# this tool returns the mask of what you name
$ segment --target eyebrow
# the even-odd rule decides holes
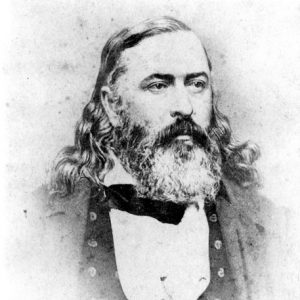
[[[153,73],[155,74],[152,74],[146,77],[146,78],[142,80],[141,85],[142,86],[148,82],[154,79],[158,79],[163,80],[170,82],[174,82],[175,81],[175,77],[173,75],[169,74]]]
[[[185,80],[186,81],[188,81],[195,78],[200,77],[205,77],[207,81],[209,79],[208,74],[205,72],[199,72],[197,73],[191,73],[186,75]]]
[[[164,80],[171,83],[174,83],[175,79],[175,76],[170,74],[167,74],[155,73],[148,76],[144,79],[142,80],[141,85],[142,86],[143,86],[153,79],[157,79]],[[195,78],[203,76],[204,77],[205,77],[207,81],[209,77],[208,76],[206,72],[198,72],[194,73],[190,73],[185,76],[185,82]]]

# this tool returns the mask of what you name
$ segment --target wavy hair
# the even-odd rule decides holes
[[[86,178],[93,184],[98,186],[102,184],[105,175],[113,166],[113,162],[109,157],[109,151],[113,143],[113,127],[110,123],[101,101],[101,88],[106,85],[113,86],[120,75],[126,71],[126,67],[122,66],[120,62],[121,55],[124,50],[133,47],[146,38],[165,33],[180,31],[192,31],[189,27],[180,21],[170,17],[163,17],[156,19],[147,20],[133,27],[126,28],[116,33],[108,40],[103,49],[101,56],[101,64],[95,87],[90,102],[84,107],[81,119],[76,126],[74,146],[68,146],[62,149],[57,156],[53,166],[50,186],[52,191],[65,195],[73,193],[76,185],[80,179]],[[241,144],[234,141],[228,118],[218,110],[215,97],[213,97],[213,107],[211,124],[209,134],[219,145],[222,161],[222,174],[239,185],[246,186],[252,185],[258,183],[258,174],[253,164],[259,155],[259,150],[257,146],[249,141]],[[208,58],[209,67],[211,71],[211,64]]]

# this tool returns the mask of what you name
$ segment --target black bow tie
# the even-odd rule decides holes
[[[129,184],[119,185],[112,185],[109,187],[104,187],[107,198],[108,203],[111,208],[115,208],[135,215],[152,217],[163,223],[179,224],[184,214],[187,204],[178,204],[168,201],[161,201],[144,198],[137,197],[137,193],[135,187]]]

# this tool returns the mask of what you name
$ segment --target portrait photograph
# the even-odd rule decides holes
[[[300,300],[300,21],[300,1],[205,0],[75,0],[10,0],[3,4],[1,66],[2,97],[1,116],[2,149],[1,208],[1,299],[41,300]]]

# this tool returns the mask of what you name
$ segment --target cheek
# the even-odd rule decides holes
[[[199,104],[199,100],[193,107],[194,108],[193,111],[194,111],[193,118],[195,122],[199,125],[204,128],[207,128],[210,124],[212,112],[212,101],[210,97],[206,98],[208,99],[201,99]]]
[[[195,112],[195,118],[197,122],[198,123],[204,128],[206,128],[210,123],[212,111],[211,106],[203,106],[199,111]]]
[[[130,94],[126,94],[122,103],[122,109],[127,112],[131,120],[135,123],[145,127],[150,130],[157,131],[170,123],[170,115],[169,111],[166,107],[161,101],[157,101],[157,103],[154,103],[153,99],[147,99],[144,94],[140,96],[138,92],[137,95]]]

